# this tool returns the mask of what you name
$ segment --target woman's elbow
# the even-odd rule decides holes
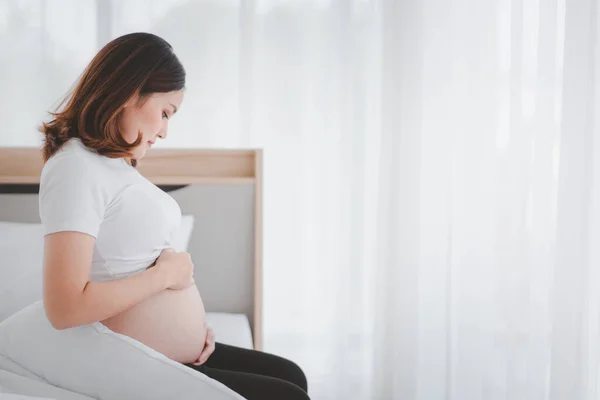
[[[72,327],[67,320],[63,317],[59,315],[55,315],[54,313],[50,313],[46,312],[47,317],[50,323],[54,329],[59,330],[64,330]]]
[[[48,304],[48,302],[44,301],[44,306],[46,317],[55,330],[63,330],[75,327],[77,325],[74,320],[73,313],[67,310],[63,307],[53,306]]]
[[[49,318],[49,320],[53,328],[60,331],[74,327],[74,325],[70,324],[66,321]]]

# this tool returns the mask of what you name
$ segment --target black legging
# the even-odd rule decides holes
[[[273,399],[296,400],[311,400],[307,394],[307,383],[305,375],[298,365],[286,359],[266,353],[240,348],[219,343],[216,343],[215,351],[202,366],[186,365],[220,382],[249,400],[269,400]]]

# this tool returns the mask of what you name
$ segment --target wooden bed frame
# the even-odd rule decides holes
[[[190,185],[253,185],[254,201],[254,240],[253,303],[252,307],[253,315],[250,321],[253,332],[254,346],[258,350],[262,349],[262,175],[262,150],[188,149],[153,149],[137,164],[140,173],[157,185],[185,186]],[[0,186],[35,186],[39,184],[40,175],[43,165],[40,148],[0,148]]]

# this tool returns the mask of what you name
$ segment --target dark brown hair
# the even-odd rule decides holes
[[[99,154],[112,158],[132,158],[130,150],[138,146],[141,140],[141,133],[133,144],[127,143],[120,134],[118,127],[119,116],[126,103],[138,95],[142,102],[145,96],[154,93],[162,93],[181,90],[185,87],[185,70],[173,51],[171,45],[163,39],[150,33],[132,33],[117,38],[105,45],[91,61],[72,90],[58,107],[64,106],[63,110],[51,113],[54,119],[41,125],[40,130],[44,135],[43,156],[45,162],[68,140],[75,137],[80,138],[83,144]],[[135,166],[136,161],[132,159],[131,163]]]

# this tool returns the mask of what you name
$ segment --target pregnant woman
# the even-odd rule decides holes
[[[188,253],[178,253],[171,249],[173,236],[180,224],[181,211],[174,199],[140,175],[135,166],[158,139],[167,139],[168,123],[180,107],[184,97],[185,71],[169,44],[153,34],[135,33],[120,37],[107,44],[92,60],[62,108],[41,129],[45,137],[43,152],[45,161],[40,184],[40,214],[45,232],[44,265],[44,306],[49,320],[56,329],[64,329],[100,321],[113,331],[126,335],[222,383],[248,399],[308,399],[305,376],[297,365],[277,356],[215,343],[214,332],[204,323],[205,309],[193,277],[193,263]]]

